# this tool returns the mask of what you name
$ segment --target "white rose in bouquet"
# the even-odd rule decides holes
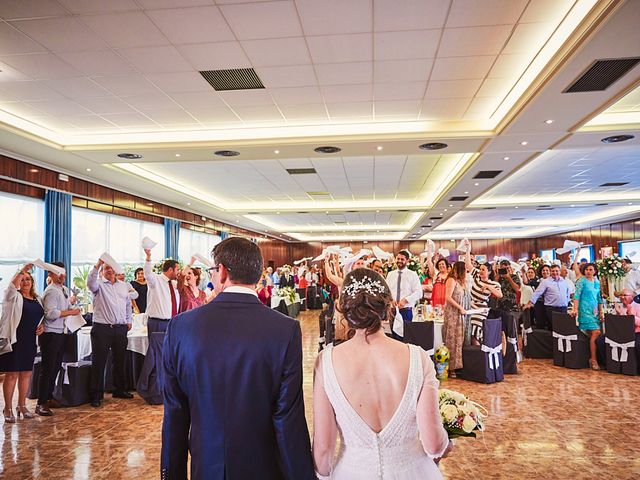
[[[440,409],[441,414],[445,422],[450,423],[455,422],[458,416],[458,410],[456,406],[449,404],[443,405]]]
[[[462,423],[462,428],[466,433],[470,433],[471,432],[476,428],[477,424],[477,422],[469,415],[465,415],[464,419]]]

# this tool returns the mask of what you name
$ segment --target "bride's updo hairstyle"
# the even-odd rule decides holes
[[[338,311],[343,314],[350,327],[356,329],[365,329],[365,335],[372,334],[380,330],[382,321],[392,321],[392,297],[385,279],[378,273],[368,268],[361,268],[352,271],[345,277],[340,296],[340,301],[337,307]]]

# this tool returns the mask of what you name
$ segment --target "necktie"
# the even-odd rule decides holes
[[[396,301],[398,301],[399,302],[401,298],[401,280],[402,270],[399,270],[398,272],[398,276],[396,292]]]
[[[175,294],[175,292],[172,285],[171,280],[168,281],[168,286],[170,291],[171,301],[171,317],[173,317],[178,314],[177,313],[177,302]]]

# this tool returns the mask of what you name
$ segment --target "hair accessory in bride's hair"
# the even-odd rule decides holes
[[[364,291],[370,294],[374,295],[384,293],[386,290],[384,285],[378,280],[374,280],[368,276],[364,276],[361,280],[354,281],[343,287],[343,293],[352,297],[355,297],[357,293]]]

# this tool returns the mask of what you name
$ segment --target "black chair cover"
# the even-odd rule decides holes
[[[136,390],[137,383],[141,374],[145,359],[145,356],[137,352],[126,350],[125,357],[125,387],[127,391]],[[108,355],[105,368],[104,383],[104,390],[108,392],[114,390],[113,379],[113,365],[112,352],[110,351]]]
[[[416,345],[420,347],[426,351],[428,355],[433,356],[434,354],[434,322],[427,321],[425,322],[404,322],[404,333],[403,342]]]
[[[39,383],[38,379],[39,379],[41,363],[41,357],[35,357],[32,371],[32,375],[30,381],[29,392],[28,390],[27,398],[32,399],[37,399],[39,394],[39,389],[38,387]]]
[[[90,386],[91,366],[91,362],[87,361],[70,363],[63,363],[63,368],[61,368],[57,379],[53,394],[53,398],[59,402],[62,406],[69,407],[78,406],[90,402],[90,396],[89,392]],[[68,376],[69,383],[65,385],[65,375]]]
[[[549,359],[553,358],[553,339],[551,331],[544,329],[535,328],[531,321],[531,309],[523,310],[523,345],[524,355],[529,358],[545,359]]]
[[[635,347],[635,320],[633,315],[617,315],[605,314],[605,321],[606,368],[608,372],[629,375],[638,375],[637,353]]]
[[[463,363],[462,376],[464,379],[481,383],[492,383],[504,380],[501,331],[502,320],[498,318],[484,320],[483,325],[484,338],[482,346],[464,346],[462,351],[463,355]]]
[[[67,362],[71,363],[76,362],[83,359],[78,359],[78,342],[77,331],[70,334],[66,334],[64,337],[65,344],[63,353],[62,362]]]
[[[553,353],[554,365],[574,369],[589,368],[589,338],[578,329],[575,318],[565,313],[553,312],[552,320],[553,328]]]
[[[506,340],[506,348],[503,357],[504,361],[503,370],[504,374],[517,374],[518,372],[517,368],[518,358],[517,354],[518,350],[517,318],[515,313],[503,310],[491,309],[487,318],[500,318],[502,322],[502,330],[504,333]]]
[[[158,405],[163,404],[162,375],[162,351],[165,332],[154,332],[149,335],[149,347],[145,358],[137,385],[137,392],[149,405]]]

